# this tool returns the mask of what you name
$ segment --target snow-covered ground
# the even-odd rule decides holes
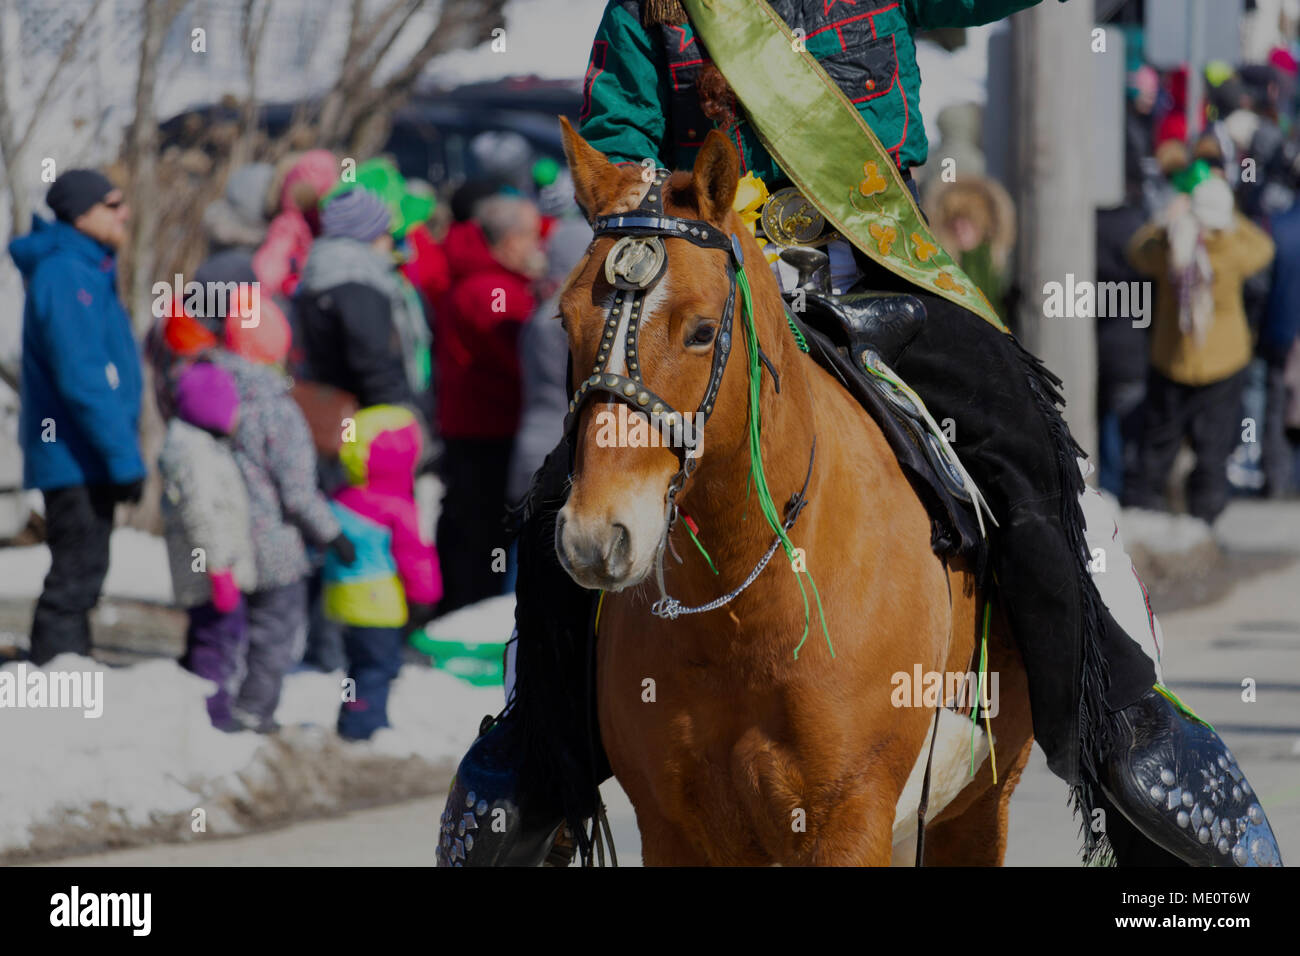
[[[102,716],[87,717],[83,708],[5,707],[0,717],[0,860],[102,847],[235,834],[294,819],[431,793],[446,785],[458,759],[473,740],[483,715],[501,710],[501,688],[475,688],[443,671],[408,664],[395,684],[389,706],[392,725],[365,743],[344,743],[333,731],[340,702],[342,674],[298,673],[287,677],[277,718],[285,729],[273,736],[220,733],[209,725],[203,700],[214,686],[163,659],[116,670],[69,654],[53,660],[45,670],[102,673]],[[0,669],[0,681],[32,680],[30,665],[10,664]]]
[[[345,743],[334,733],[343,673],[300,672],[287,676],[277,717],[284,729],[274,736],[220,733],[210,726],[203,701],[215,687],[168,660],[154,660],[124,668],[109,668],[93,660],[66,655],[51,662],[37,679],[29,663],[0,667],[0,685],[24,687],[55,672],[85,672],[102,681],[101,717],[85,717],[85,708],[17,707],[0,692],[0,862],[113,846],[230,835],[321,814],[430,794],[446,787],[457,761],[473,740],[483,715],[501,710],[502,687],[477,688],[442,670],[407,664],[394,686],[389,710],[392,726],[365,743]],[[163,539],[124,527],[114,532],[106,595],[169,604],[171,591]],[[478,603],[440,619],[429,631],[435,638],[503,645],[514,623],[512,595]],[[39,594],[50,558],[44,545],[0,550],[0,598],[32,598]]]

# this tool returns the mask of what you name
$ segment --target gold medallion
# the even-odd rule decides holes
[[[825,217],[794,187],[787,187],[774,192],[762,208],[761,219],[764,231],[768,238],[781,245],[811,245],[821,238],[825,225]]]

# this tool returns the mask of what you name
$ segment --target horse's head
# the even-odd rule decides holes
[[[744,355],[727,363],[734,342],[741,343],[741,295],[734,278],[740,246],[733,253],[732,236],[740,232],[757,261],[758,251],[732,209],[738,181],[738,156],[723,134],[710,132],[691,173],[615,166],[563,121],[565,146],[577,199],[596,228],[596,238],[559,299],[569,341],[575,390],[568,425],[576,449],[571,492],[557,519],[556,544],[560,560],[573,579],[585,587],[617,591],[641,582],[654,567],[671,509],[670,484],[679,492],[704,456],[726,458],[739,450],[745,440]]]

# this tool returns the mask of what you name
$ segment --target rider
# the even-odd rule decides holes
[[[992,566],[1029,678],[1034,731],[1053,771],[1072,786],[1076,809],[1085,814],[1086,853],[1090,859],[1108,845],[1120,862],[1207,865],[1281,865],[1276,841],[1248,782],[1216,733],[1159,684],[1152,660],[1115,619],[1089,571],[1080,498],[1085,489],[1075,444],[1058,411],[1060,382],[1001,328],[991,311],[971,302],[971,312],[933,309],[889,363],[924,401],[935,418],[955,421],[962,461],[989,502],[999,526],[993,533]],[[764,143],[754,101],[742,105],[722,67],[724,39],[707,51],[688,14],[699,0],[610,0],[594,41],[580,115],[582,136],[612,162],[689,169],[708,129],[719,128],[736,144],[742,171],[761,179],[769,193],[793,184]],[[754,43],[776,27],[760,15],[771,9],[815,58],[876,135],[881,162],[891,162],[912,194],[887,197],[905,216],[916,195],[908,169],[926,160],[927,143],[917,106],[920,81],[912,33],[921,29],[977,25],[1034,5],[1038,0],[727,0],[724,7],[761,14],[746,22],[728,20],[727,31],[749,30]],[[554,792],[537,796],[512,773],[540,732],[521,727],[519,697],[464,757],[444,817],[440,859],[457,862],[540,862],[564,813]],[[856,234],[825,242],[834,290],[869,289],[903,296],[918,291],[916,273],[897,270]],[[544,638],[522,612],[528,545],[547,546],[547,535],[525,522],[521,545],[520,682],[526,649]],[[509,832],[478,830],[469,845],[456,839],[455,825],[490,806],[507,808]],[[608,775],[608,764],[587,753],[591,728],[567,766],[589,769],[594,783]],[[551,709],[567,707],[563,695],[538,680],[526,686]],[[586,637],[565,639],[554,626],[544,636],[555,656],[561,644],[580,656]],[[743,56],[726,66],[739,86],[738,70],[777,68]],[[555,480],[534,499],[534,511],[543,511],[556,495]],[[573,689],[581,693],[583,662],[575,659]],[[1095,810],[1104,809],[1104,835],[1097,835]],[[526,711],[535,722],[544,709],[531,700]],[[578,624],[586,604],[574,597]]]

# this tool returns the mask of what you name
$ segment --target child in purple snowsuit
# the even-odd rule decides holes
[[[244,482],[229,443],[240,413],[235,381],[229,372],[204,361],[192,365],[178,379],[173,396],[176,414],[169,423],[158,463],[163,481],[162,507],[175,600],[188,611],[187,649],[181,665],[216,684],[218,689],[206,702],[212,725],[226,731],[241,729],[232,714],[232,696],[242,679],[247,639],[245,602],[241,591],[251,591],[256,583],[256,568],[249,523],[249,503]]]

